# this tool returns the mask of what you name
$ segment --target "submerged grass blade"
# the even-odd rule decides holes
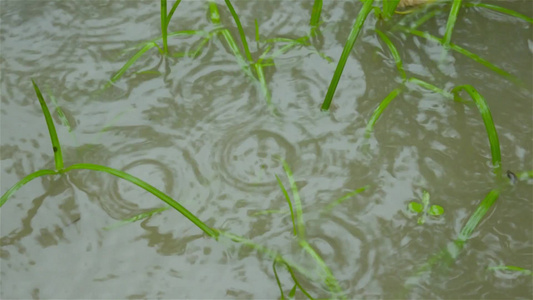
[[[163,201],[186,217],[209,236],[216,239],[218,238],[218,233],[208,226],[175,200],[146,182],[134,176],[122,171],[105,166],[93,164],[82,163],[78,164],[75,164],[65,168],[64,172],[83,169],[104,172],[113,175],[130,182],[140,187]]]
[[[491,4],[485,3],[472,3],[468,2],[464,5],[471,7],[482,7],[488,9],[489,9],[521,19],[529,23],[533,24],[533,18],[524,15],[512,10],[499,6]]]
[[[392,42],[384,33],[377,29],[375,29],[375,31],[380,37],[387,46],[393,57],[395,61],[398,72],[399,71],[400,75],[404,81],[405,81],[407,77],[403,67],[403,63],[401,58],[397,49]],[[385,3],[387,2],[389,1],[385,1]]]
[[[297,230],[292,204],[289,196],[288,193],[280,179],[276,174],[275,176],[280,187],[289,206],[293,228],[294,235],[297,236]]]
[[[253,60],[250,52],[245,34],[239,18],[230,1],[229,0],[225,0],[225,2],[233,17],[238,29],[240,35],[244,50],[246,56],[248,60],[248,62],[252,62]]]
[[[153,209],[152,210],[145,212],[139,214],[133,217],[127,219],[121,220],[121,221],[117,223],[103,228],[105,230],[109,230],[117,228],[124,225],[132,223],[139,220],[145,219],[157,213],[162,212],[169,209],[171,207],[163,207],[159,208]]]
[[[32,173],[26,176],[14,185],[0,197],[0,207],[2,207],[5,203],[15,192],[21,188],[26,184],[34,179],[35,179],[42,176],[59,174],[59,172],[55,170],[50,170],[44,169],[46,170],[40,170]]]
[[[298,238],[305,240],[305,225],[303,219],[303,212],[302,205],[300,197],[296,183],[292,172],[289,166],[286,161],[282,158],[280,158],[287,176],[289,180],[290,185],[293,196],[294,204],[296,212],[296,222],[297,234]]]
[[[334,299],[344,298],[342,289],[339,284],[337,280],[330,269],[321,257],[307,241],[303,239],[300,239],[299,243],[302,248],[310,255],[319,266],[323,272],[319,275],[323,278],[322,279],[326,285],[334,295]]]
[[[145,44],[143,48],[138,51],[133,57],[129,59],[123,67],[114,75],[112,77],[108,83],[106,84],[104,88],[108,88],[124,75],[124,74],[141,56],[147,51],[155,47],[158,47],[156,43],[154,42],[150,42],[146,44]]]
[[[32,78],[32,83],[38,99],[42,109],[43,114],[45,118],[50,137],[51,139],[52,147],[54,154],[55,168],[59,171],[63,169],[63,162],[62,151],[53,120],[50,113],[45,101],[39,88]]]
[[[443,39],[443,44],[446,48],[450,46],[451,38],[453,31],[457,18],[458,13],[462,2],[462,0],[453,0],[453,2],[447,22],[445,32]]]
[[[394,98],[396,98],[401,91],[401,89],[400,88],[396,88],[383,100],[375,110],[372,115],[366,127],[366,137],[368,138],[373,131],[375,125],[377,121],[383,112]]]
[[[475,211],[461,230],[456,242],[463,243],[467,241],[471,236],[473,232],[482,219],[486,214],[490,208],[494,205],[495,201],[498,199],[500,191],[497,189],[495,189],[490,191],[483,201],[479,204]]]
[[[362,8],[358,15],[347,40],[333,76],[323,103],[321,107],[323,111],[329,110],[334,94],[348,58],[357,38],[368,15],[372,9],[372,5],[374,0],[365,0]]]
[[[463,85],[455,87],[452,91],[456,97],[458,97],[458,93],[462,90],[466,91],[470,96],[473,100],[478,108],[486,128],[491,149],[492,159],[492,163],[494,168],[494,172],[499,176],[501,175],[501,159],[500,146],[498,136],[491,114],[490,110],[483,96],[479,94],[475,88],[470,85]]]
[[[431,84],[417,78],[412,77],[408,79],[408,82],[414,83],[424,88],[439,94],[448,99],[453,100],[454,98],[452,94]]]
[[[327,212],[331,211],[334,207],[338,205],[357,194],[358,194],[364,191],[370,187],[371,186],[367,185],[360,188],[350,192],[339,198],[334,201],[326,206],[326,208],[324,208],[323,212]]]

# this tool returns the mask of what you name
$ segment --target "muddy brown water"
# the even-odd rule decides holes
[[[319,110],[348,34],[360,8],[358,1],[326,1],[323,6],[321,33],[309,46],[296,47],[274,59],[275,66],[265,67],[265,75],[277,115],[272,114],[258,84],[245,75],[221,35],[209,41],[198,58],[162,58],[155,48],[145,53],[115,85],[101,93],[95,93],[135,53],[123,51],[160,35],[159,1],[2,1],[0,14],[1,162],[1,194],[30,172],[53,167],[52,149],[41,110],[31,84],[32,77],[39,85],[53,112],[52,96],[63,109],[71,125],[70,132],[54,113],[66,163],[98,163],[125,171],[142,179],[174,198],[210,226],[241,235],[278,252],[309,270],[309,278],[298,275],[304,287],[315,297],[331,297],[318,275],[315,262],[303,253],[293,236],[289,210],[274,175],[290,189],[279,156],[289,163],[301,195],[307,239],[325,261],[350,299],[504,298],[529,299],[533,293],[531,276],[487,268],[506,264],[532,270],[533,189],[531,179],[505,186],[495,205],[484,218],[456,260],[448,268],[438,268],[422,276],[408,289],[406,279],[455,238],[484,196],[501,184],[491,173],[491,153],[483,122],[475,105],[456,103],[412,84],[391,103],[377,123],[372,137],[365,139],[365,126],[380,101],[402,81],[388,50],[372,29],[381,28],[399,49],[407,74],[448,90],[460,84],[471,84],[487,99],[500,139],[503,167],[516,173],[533,169],[532,25],[513,17],[482,8],[462,8],[451,41],[501,67],[522,81],[518,85],[456,52],[445,52],[439,44],[400,32],[392,32],[371,14],[350,56],[328,114]],[[103,228],[164,204],[136,186],[101,172],[73,171],[65,176],[38,178],[22,188],[1,208],[1,299],[54,298],[168,298],[280,298],[270,258],[224,238],[218,242],[205,236],[196,226],[172,209],[143,220],[109,230]],[[261,38],[296,38],[307,34],[312,1],[234,1],[255,60],[267,46],[254,43],[254,19],[259,22]],[[170,23],[169,31],[192,29],[212,30],[206,1],[182,1]],[[425,224],[417,224],[417,216],[406,209],[410,201],[420,202],[424,189],[431,194],[430,203],[442,206],[446,212],[440,217],[427,216]],[[450,4],[442,4],[436,17],[419,28],[436,35],[443,35]],[[199,45],[201,37],[169,37],[170,53],[185,52]],[[529,1],[493,2],[531,17],[533,12]],[[367,184],[370,188],[324,213],[323,209],[336,199]],[[222,21],[239,42],[237,29],[222,1],[219,5]],[[278,270],[286,296],[294,284],[289,274],[280,266]],[[317,51],[334,59],[329,64]],[[406,16],[395,16],[393,24]]]

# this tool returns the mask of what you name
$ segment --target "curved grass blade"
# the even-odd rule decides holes
[[[140,187],[163,201],[186,217],[209,236],[216,239],[218,238],[218,233],[204,223],[179,203],[167,195],[146,182],[134,176],[122,171],[105,166],[93,164],[81,163],[79,164],[75,164],[65,168],[64,172],[78,169],[78,170],[82,169],[93,170],[110,174],[130,182]]]
[[[368,138],[373,131],[375,124],[383,112],[393,99],[397,97],[401,90],[400,88],[396,88],[383,100],[375,110],[372,115],[367,125],[366,130],[366,137]]]
[[[253,61],[248,45],[247,41],[242,25],[238,16],[229,0],[225,0],[225,2],[233,17],[238,29],[241,39],[246,57],[248,58],[248,62],[252,62]]]
[[[451,8],[450,12],[446,26],[445,33],[443,39],[443,44],[446,48],[450,46],[451,38],[453,31],[457,18],[458,13],[462,2],[462,0],[453,0],[452,8]]]
[[[282,260],[279,260],[280,263],[284,264],[287,269],[289,272],[295,284],[290,294],[291,298],[295,298],[294,297],[295,288],[298,287],[308,298],[313,300],[314,299],[302,286],[296,276],[293,270],[290,265],[286,262]]]
[[[276,174],[275,176],[280,187],[282,191],[289,206],[293,228],[294,235],[297,236],[297,229],[295,221],[293,209],[291,201],[287,191],[284,186],[280,179]]]
[[[370,187],[370,185],[367,185],[360,188],[350,192],[339,198],[335,200],[331,203],[326,206],[327,207],[323,209],[323,212],[329,212],[336,206],[340,204],[350,198],[364,191]]]
[[[43,114],[45,118],[50,137],[51,139],[52,147],[54,154],[55,168],[59,171],[63,169],[63,160],[61,148],[53,120],[39,88],[32,78],[32,83],[38,99],[42,109]]]
[[[274,260],[272,266],[276,281],[278,286],[280,290],[281,299],[284,300],[285,298],[282,286],[277,272],[276,267],[277,260]]]
[[[414,83],[424,88],[439,94],[448,99],[453,100],[454,98],[452,94],[431,84],[414,77],[408,78],[408,82]]]
[[[395,61],[398,72],[399,71],[400,75],[404,81],[405,81],[407,77],[403,67],[403,63],[401,58],[397,49],[392,42],[384,33],[377,29],[375,29],[375,31],[380,37],[387,46],[388,46],[389,50]],[[385,1],[386,4],[389,1]]]
[[[533,24],[533,18],[524,15],[512,10],[499,6],[491,4],[485,3],[472,3],[468,2],[464,5],[471,7],[480,7],[493,10],[496,11],[521,19],[526,22]]]
[[[145,44],[143,48],[138,51],[133,57],[129,59],[123,67],[114,75],[112,77],[108,83],[106,84],[104,88],[108,88],[124,75],[125,72],[147,51],[155,47],[158,47],[156,43],[154,42],[149,42]]]
[[[339,81],[348,58],[357,38],[368,15],[372,9],[372,5],[374,0],[365,0],[362,8],[358,15],[347,40],[333,76],[323,103],[321,107],[321,110],[325,111],[329,110],[335,91]]]
[[[32,173],[28,175],[22,179],[14,185],[0,197],[0,207],[2,207],[5,203],[15,192],[21,188],[26,184],[34,179],[35,179],[42,176],[59,174],[59,172],[55,170],[50,170],[44,169],[46,170],[40,170]]]
[[[167,17],[166,18],[166,24],[167,30],[170,21],[173,15],[181,1],[182,0],[177,0],[173,5]]]
[[[462,229],[456,241],[456,242],[461,243],[465,243],[471,236],[473,232],[482,219],[486,214],[490,208],[494,205],[495,201],[498,199],[500,191],[497,189],[495,189],[490,191],[483,201],[479,204],[474,213],[469,219]]]
[[[498,136],[491,114],[490,110],[483,96],[480,95],[475,88],[470,85],[461,85],[463,86],[458,86],[453,89],[452,92],[458,98],[458,93],[462,90],[466,91],[470,96],[473,100],[478,108],[486,128],[491,149],[492,159],[492,163],[494,168],[494,172],[499,176],[501,175],[501,159],[500,146]]]

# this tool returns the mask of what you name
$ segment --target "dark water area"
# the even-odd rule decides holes
[[[441,44],[399,30],[397,25],[409,26],[429,11],[436,14],[417,29],[442,38],[452,3],[439,3],[412,14],[396,15],[387,23],[370,14],[348,59],[329,112],[319,110],[347,38],[362,5],[360,1],[324,1],[319,32],[308,44],[281,51],[288,41],[264,42],[275,38],[296,39],[309,34],[313,1],[232,1],[247,38],[252,58],[257,61],[270,45],[275,58],[263,71],[271,101],[270,106],[259,81],[247,75],[221,33],[210,37],[197,57],[173,55],[193,52],[213,29],[207,1],[182,1],[169,24],[168,31],[198,30],[204,33],[168,37],[169,56],[162,56],[155,47],[147,51],[109,88],[101,89],[147,41],[161,37],[160,1],[5,1],[0,1],[0,191],[2,195],[25,176],[40,169],[54,169],[54,159],[46,124],[31,81],[36,80],[54,117],[66,164],[90,163],[108,166],[135,175],[176,200],[209,226],[244,237],[283,256],[288,261],[300,267],[296,275],[303,288],[316,298],[334,298],[324,279],[324,270],[294,236],[290,210],[275,176],[279,176],[294,204],[294,198],[280,157],[290,166],[301,199],[306,239],[334,275],[347,299],[530,299],[533,292],[532,276],[491,267],[512,266],[533,270],[533,179],[523,177],[514,185],[494,175],[486,128],[474,102],[460,103],[408,82],[379,118],[369,138],[365,129],[376,107],[403,81],[389,50],[375,29],[383,31],[397,48],[407,76],[421,79],[448,92],[458,85],[471,85],[486,99],[499,137],[503,169],[519,174],[533,170],[533,30],[530,22],[486,8],[463,5],[451,41],[511,74],[514,81],[454,50],[445,50]],[[212,239],[172,208],[138,221],[114,227],[120,221],[166,205],[160,199],[128,182],[103,172],[75,170],[63,175],[37,178],[18,190],[0,209],[0,299],[58,298],[271,299],[281,298],[270,255],[226,238]],[[482,200],[494,189],[501,190],[498,198],[458,254],[448,265],[438,264],[425,273],[418,273],[437,253],[449,248]],[[430,204],[445,208],[441,216],[423,216],[407,209],[411,201],[422,203],[424,191],[430,194]],[[238,30],[224,1],[217,1],[220,19],[242,49]],[[487,2],[533,17],[533,6],[529,0]],[[286,297],[295,283],[289,272],[279,263],[276,268]],[[333,206],[337,199],[365,186],[365,190]],[[62,109],[70,127],[63,125],[56,106]],[[261,43],[255,41],[255,20],[259,27]],[[295,298],[306,298],[298,289]]]

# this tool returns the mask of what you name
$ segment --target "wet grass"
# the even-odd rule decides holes
[[[258,20],[254,21],[255,42],[259,45],[266,45],[262,53],[251,52],[241,19],[230,0],[223,1],[230,13],[238,33],[238,39],[234,37],[231,30],[222,24],[218,3],[208,2],[209,21],[216,27],[212,31],[188,30],[169,32],[168,27],[181,1],[176,1],[167,14],[167,0],[161,0],[161,36],[136,46],[137,51],[111,78],[105,87],[111,86],[123,77],[141,57],[153,48],[157,48],[162,56],[180,57],[185,56],[196,57],[211,38],[219,37],[226,44],[245,75],[257,84],[269,106],[273,105],[265,68],[274,66],[274,59],[297,47],[312,47],[312,37],[318,35],[323,5],[322,0],[315,0],[310,13],[310,34],[296,39],[280,38],[262,39]],[[478,110],[486,130],[491,154],[491,165],[497,178],[503,178],[500,144],[492,114],[486,100],[473,85],[461,84],[450,90],[446,90],[426,80],[414,77],[405,70],[403,59],[389,35],[399,31],[441,44],[444,51],[452,50],[484,66],[517,85],[521,85],[521,81],[513,75],[484,58],[457,45],[452,42],[453,32],[462,7],[478,7],[503,13],[525,22],[533,23],[532,18],[496,5],[480,3],[464,3],[460,0],[454,0],[451,5],[443,37],[437,37],[419,29],[424,23],[444,12],[441,7],[426,11],[409,26],[398,24],[388,32],[375,27],[373,31],[386,48],[402,81],[383,99],[376,99],[376,106],[366,126],[366,138],[374,132],[377,121],[385,116],[391,102],[396,99],[413,84],[440,95],[445,99],[467,104],[473,102]],[[88,170],[110,174],[137,186],[164,202],[167,206],[149,210],[104,229],[108,230],[144,219],[171,208],[177,211],[210,237],[216,240],[226,238],[264,254],[272,260],[272,269],[282,299],[295,298],[299,290],[306,298],[313,299],[313,292],[306,289],[301,281],[315,279],[306,268],[287,259],[278,252],[245,237],[210,227],[177,201],[140,178],[119,170],[101,165],[82,163],[65,166],[60,143],[51,113],[37,84],[31,80],[46,122],[54,156],[54,170],[43,169],[23,177],[0,197],[0,208],[20,189],[33,180],[45,176],[58,176],[78,170]],[[326,288],[332,298],[346,298],[341,285],[324,259],[307,239],[304,218],[304,206],[291,167],[283,158],[279,158],[288,183],[288,190],[279,176],[275,177],[288,208],[292,225],[291,231],[303,253],[318,267],[321,284]],[[406,288],[410,289],[427,272],[433,270],[436,265],[450,266],[457,258],[481,222],[493,207],[504,188],[499,186],[492,189],[476,207],[453,241],[448,242],[447,247],[429,257],[406,282]],[[371,11],[385,20],[391,20],[399,0],[384,1],[382,8],[375,6],[374,0],[363,0],[362,7],[346,40],[320,110],[329,110],[347,61]],[[170,52],[169,47],[169,37],[188,36],[195,35],[201,38],[197,46],[189,52]],[[362,186],[329,203],[321,212],[328,213],[352,198],[365,191],[371,190],[371,186]],[[530,180],[533,176],[533,171],[507,172],[511,182]],[[490,269],[520,272],[531,276],[531,271],[514,266],[497,266]],[[292,279],[292,283],[282,282],[278,274],[280,265],[285,268]],[[429,209],[429,193],[424,192],[422,209]],[[332,60],[316,48],[315,53],[327,61]],[[59,115],[67,127],[71,127],[58,108]],[[461,93],[469,94],[470,101],[461,97]],[[290,289],[284,288],[289,283]]]

